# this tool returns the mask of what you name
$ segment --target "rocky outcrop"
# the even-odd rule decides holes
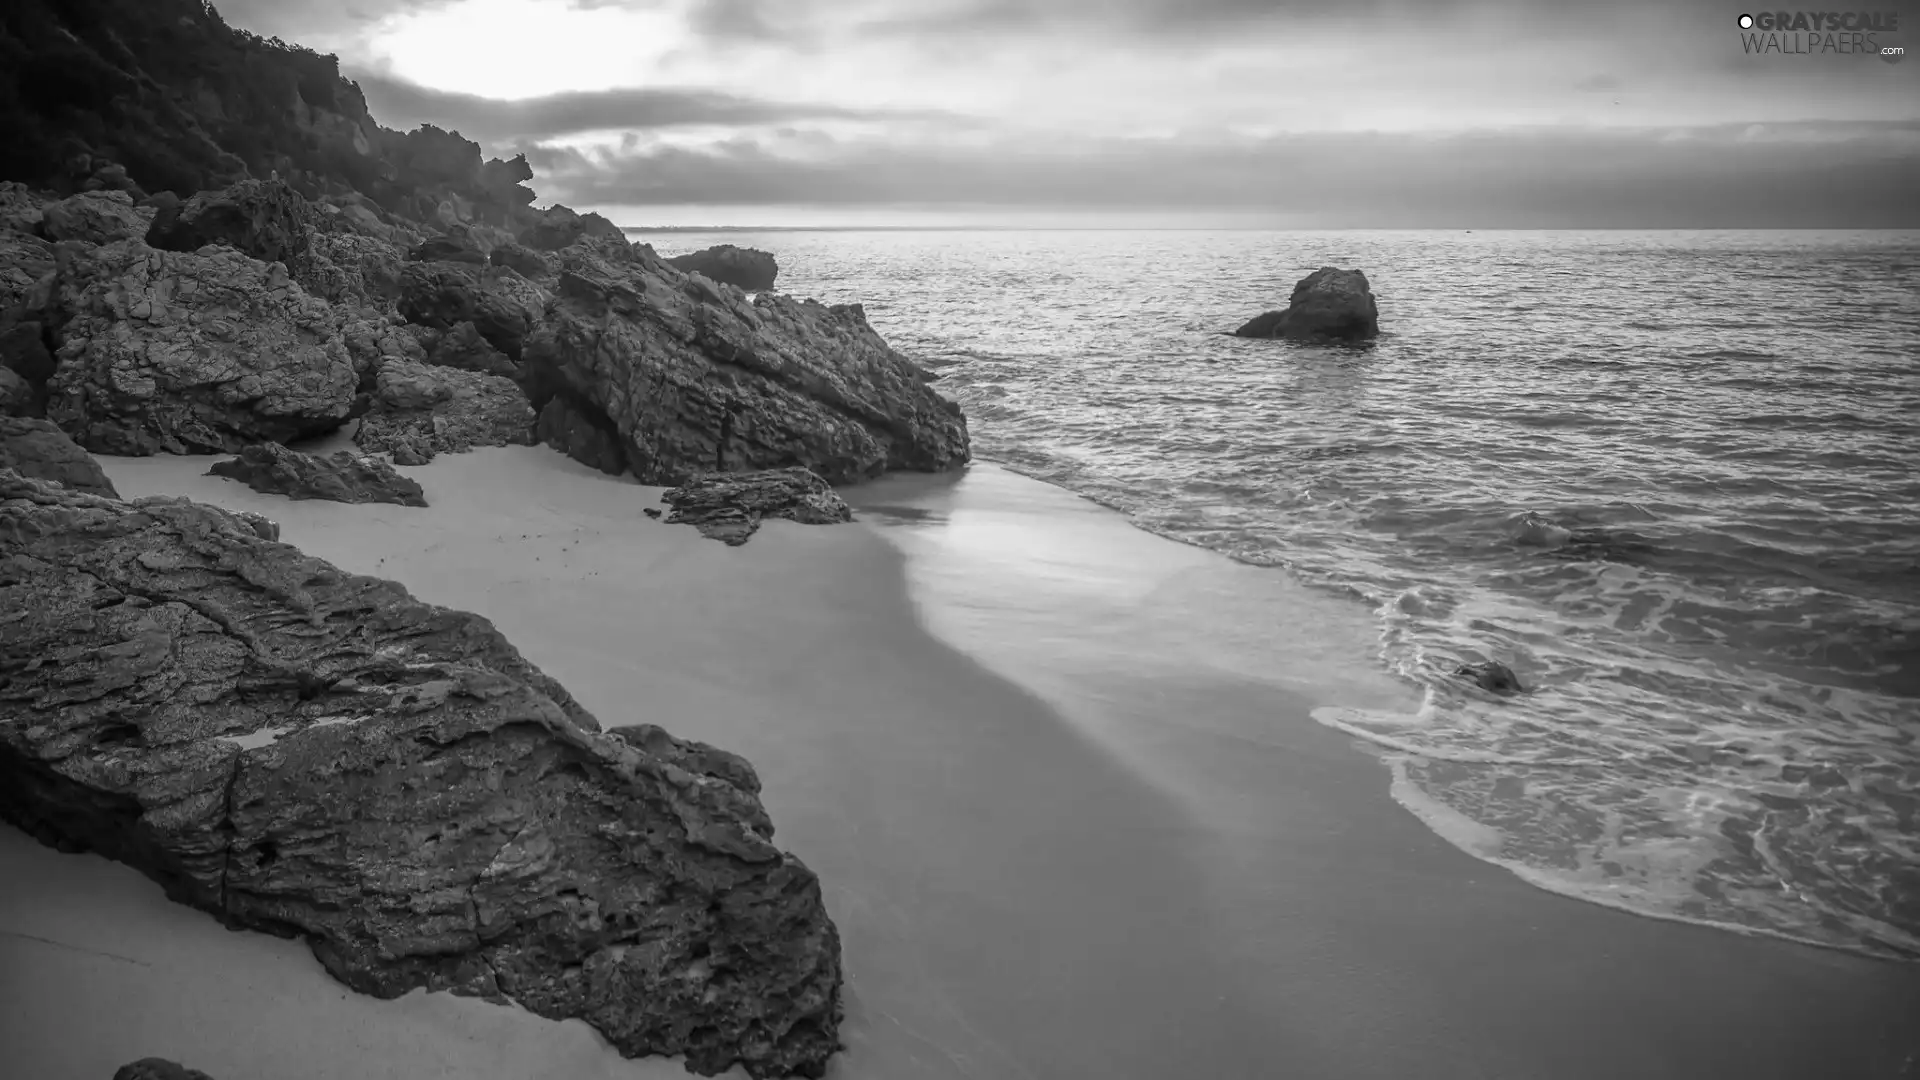
[[[563,389],[620,434],[628,463],[641,482],[674,485],[709,471],[736,471],[801,464],[835,483],[871,477],[891,469],[935,471],[958,467],[969,459],[967,427],[960,409],[926,384],[916,366],[884,343],[858,305],[828,306],[763,293],[750,304],[740,291],[675,271],[646,248],[611,244],[563,250],[555,297],[521,357],[524,383],[538,406]]]
[[[537,281],[550,276],[552,271],[545,258],[536,251],[516,243],[507,243],[494,246],[489,255],[489,260],[493,266],[511,269],[531,281]]]
[[[555,205],[547,210],[533,214],[520,230],[519,239],[522,244],[540,251],[556,251],[573,245],[583,240],[610,240],[626,244],[625,234],[614,223],[596,213],[582,215],[562,205]]]
[[[774,255],[760,250],[723,244],[665,260],[671,265],[688,273],[699,273],[718,283],[732,285],[748,291],[760,291],[773,288],[779,270]]]
[[[237,457],[213,463],[207,474],[237,480],[262,493],[285,495],[295,500],[319,499],[345,503],[388,503],[418,507],[428,506],[420,484],[399,474],[392,465],[378,458],[358,456],[343,450],[324,457],[293,450],[276,443],[263,443],[244,448]]]
[[[47,239],[54,241],[77,240],[100,244],[144,236],[154,213],[152,209],[135,207],[132,197],[122,191],[95,191],[80,194],[45,205],[41,230]]]
[[[536,416],[518,385],[500,377],[404,361],[389,361],[380,368],[371,404],[354,436],[355,443],[368,453],[388,453],[401,465],[422,465],[441,452],[463,452],[479,446],[526,445],[533,443]]]
[[[1287,309],[1267,312],[1253,319],[1234,332],[1237,336],[1255,338],[1275,338],[1311,342],[1359,341],[1372,338],[1378,335],[1378,316],[1377,305],[1366,276],[1361,271],[1322,267],[1295,284]]]
[[[694,525],[705,536],[736,546],[746,543],[765,518],[782,518],[805,524],[836,524],[852,521],[852,511],[824,479],[804,468],[795,467],[742,473],[712,474],[664,492],[660,498],[672,508],[666,523]]]
[[[603,420],[597,419],[597,410],[582,404],[570,393],[562,393],[552,398],[539,412],[536,432],[538,441],[551,447],[588,466],[616,477],[627,470],[627,462],[619,432]]]
[[[387,242],[353,233],[316,233],[312,235],[305,251],[290,268],[293,277],[310,293],[334,304],[352,307],[370,307],[389,312],[394,311],[400,294],[400,279],[403,263],[397,249]]]
[[[230,249],[208,248],[205,254],[156,251],[135,240],[96,249],[63,253],[58,304],[67,319],[58,331],[58,367],[48,385],[47,413],[85,447],[96,452],[126,455],[232,452],[259,440],[284,442],[334,429],[349,415],[358,376],[329,306],[305,293],[278,263],[261,263]]]
[[[0,229],[0,317],[25,302],[40,280],[53,272],[56,264],[53,245],[44,239],[22,232]]]
[[[0,415],[0,469],[12,469],[24,477],[58,483],[73,490],[117,498],[116,489],[96,460],[56,425],[46,420]]]
[[[120,1067],[114,1074],[112,1080],[213,1080],[206,1073],[160,1058],[146,1058]]]
[[[263,262],[283,261],[292,271],[306,251],[316,217],[307,200],[282,181],[245,180],[220,190],[196,192],[173,210],[159,213],[144,236],[147,244],[156,249],[191,253],[208,244],[224,244]]]
[[[440,330],[449,330],[463,322],[472,323],[486,340],[510,358],[518,360],[526,338],[546,305],[547,293],[512,270],[442,262],[409,262],[401,273],[399,311],[410,322]]]
[[[472,322],[461,322],[444,331],[416,326],[410,328],[424,351],[426,363],[511,378],[518,374],[518,366],[489,342]]]
[[[8,677],[0,723],[0,815],[46,843],[124,861],[160,883],[171,898],[212,913],[229,926],[304,938],[329,973],[359,992],[390,998],[421,988],[512,1001],[542,1017],[586,1020],[625,1055],[685,1054],[690,1070],[711,1076],[740,1063],[752,1077],[822,1076],[841,1019],[839,942],[812,871],[776,847],[751,768],[737,757],[645,727],[609,732],[479,617],[422,604],[395,583],[350,574],[257,535],[228,513],[177,498],[107,501],[0,474],[0,611],[0,667]]]

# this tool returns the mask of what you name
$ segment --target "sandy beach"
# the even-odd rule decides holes
[[[1090,502],[986,464],[958,476],[892,478],[845,492],[863,520],[831,528],[768,522],[746,547],[730,548],[644,516],[659,491],[597,473],[542,446],[453,454],[414,470],[431,507],[292,502],[203,474],[210,458],[100,459],[124,496],[170,493],[271,516],[288,542],[350,570],[399,580],[423,600],[481,613],[609,726],[648,721],[745,755],[759,770],[780,843],[819,873],[845,944],[848,1014],[832,1077],[1113,1078],[1901,1078],[1920,1074],[1920,968],[1632,916],[1542,892],[1449,846],[1389,798],[1386,770],[1310,715],[1315,708],[1408,709],[1407,693],[1370,668],[1364,613],[1266,572],[1143,533]],[[335,984],[299,943],[226,931],[128,869],[93,856],[60,855],[4,828],[0,844],[0,1055],[6,1075],[84,1080],[148,1054],[178,1059],[223,1080],[331,1080],[441,1076],[488,1080],[685,1075],[676,1061],[622,1062],[587,1028],[440,994],[377,1002]]]

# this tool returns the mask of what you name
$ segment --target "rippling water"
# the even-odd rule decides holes
[[[1920,958],[1920,233],[1667,233],[849,232],[654,237],[665,254],[723,240],[777,251],[783,292],[859,302],[894,346],[942,370],[941,386],[968,409],[978,454],[1112,505],[1144,528],[1355,594],[1378,614],[1382,663],[1426,688],[1426,708],[1410,718],[1321,710],[1322,720],[1373,743],[1393,770],[1395,796],[1450,840],[1547,888],[1634,910],[1910,959]],[[1362,349],[1303,347],[1220,334],[1283,300],[1296,278],[1325,263],[1366,269],[1380,299],[1383,337]],[[1499,700],[1449,675],[1461,661],[1506,661],[1533,692]]]

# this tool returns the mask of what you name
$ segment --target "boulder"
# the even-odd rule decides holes
[[[462,322],[445,331],[416,327],[420,344],[424,348],[427,363],[436,365],[512,378],[518,374],[518,366],[483,337],[473,322]]]
[[[58,483],[69,489],[117,498],[116,489],[96,460],[56,425],[46,420],[11,416],[0,416],[0,469],[11,469],[27,478]]]
[[[418,328],[376,314],[342,319],[339,332],[353,362],[361,391],[372,392],[379,370],[387,362],[401,360],[426,363],[426,353],[415,336]]]
[[[1361,271],[1322,267],[1299,281],[1293,290],[1286,310],[1270,311],[1256,317],[1235,331],[1236,336],[1255,338],[1279,338],[1309,342],[1354,341],[1375,338],[1378,333],[1377,305],[1366,276]]]
[[[492,265],[512,269],[532,282],[551,276],[552,269],[538,252],[516,243],[503,243],[495,246],[488,257]]]
[[[276,443],[263,443],[245,447],[237,457],[213,463],[207,474],[242,481],[258,492],[285,495],[295,500],[319,499],[345,503],[388,503],[419,507],[428,505],[419,483],[398,473],[391,464],[378,458],[358,456],[343,450],[324,457],[294,450]]]
[[[837,484],[871,477],[891,469],[937,471],[958,467],[970,458],[966,422],[960,408],[926,384],[915,364],[891,349],[869,325],[859,305],[827,306],[764,293],[750,304],[739,290],[683,274],[640,246],[578,246],[562,251],[555,296],[522,357],[523,383],[538,406],[564,389],[622,438],[628,463],[642,483],[676,485],[708,471],[738,471],[800,464]]]
[[[133,198],[125,191],[95,191],[75,195],[46,205],[42,210],[44,217],[41,229],[46,238],[53,241],[74,240],[103,244],[144,236],[155,213],[151,208],[136,207]]]
[[[615,240],[623,244],[627,242],[624,233],[612,222],[596,213],[581,215],[563,205],[556,205],[543,212],[533,212],[531,221],[521,228],[518,238],[523,245],[542,251],[557,251],[585,239]]]
[[[518,361],[526,337],[543,310],[548,298],[546,292],[510,269],[484,268],[445,262],[408,263],[401,273],[399,311],[409,322],[446,331],[463,322],[472,322],[483,337],[507,356]]]
[[[24,304],[33,293],[36,285],[57,268],[53,245],[44,239],[23,232],[0,230],[0,316]]]
[[[839,941],[813,872],[777,847],[751,766],[733,755],[644,726],[603,733],[595,719],[480,617],[421,603],[396,583],[351,574],[260,536],[233,515],[174,496],[115,502],[0,473],[0,611],[0,657],[9,678],[0,723],[0,816],[47,844],[119,860],[157,880],[173,900],[211,913],[228,926],[305,939],[325,970],[354,990],[388,999],[421,989],[510,1001],[544,1018],[585,1020],[626,1056],[684,1054],[690,1070],[712,1076],[738,1064],[752,1077],[823,1076],[841,1014]]]
[[[263,263],[230,249],[214,247],[199,253],[157,251],[136,240],[64,256],[58,279],[60,307],[67,319],[58,331],[58,367],[48,385],[47,414],[91,451],[125,455],[234,452],[257,441],[287,441],[336,429],[346,418],[355,398],[357,374],[328,304],[306,294],[278,263]]]
[[[400,292],[400,275],[404,264],[397,248],[384,241],[352,233],[316,233],[310,237],[307,248],[289,269],[295,279],[310,293],[334,304],[355,307],[371,307],[388,312],[395,311]]]
[[[112,1080],[213,1080],[208,1074],[162,1058],[146,1058],[120,1067],[114,1074]]]
[[[44,204],[50,200],[42,198],[25,185],[14,181],[0,182],[0,233],[11,231],[38,235],[42,230],[44,217]]]
[[[688,273],[699,273],[716,282],[735,286],[748,291],[759,291],[772,289],[779,269],[774,256],[767,252],[723,244],[692,253],[666,259],[667,263]]]
[[[262,262],[284,262],[291,271],[307,249],[316,215],[305,198],[283,181],[248,179],[216,191],[200,191],[173,210],[160,212],[145,235],[146,243],[155,249],[191,253],[208,244],[224,244]]]
[[[622,440],[617,430],[600,418],[598,411],[582,404],[570,393],[562,393],[553,397],[539,412],[536,433],[539,441],[584,464],[616,477],[627,470],[627,464]]]
[[[535,413],[518,386],[506,378],[394,359],[381,366],[370,405],[354,437],[356,444],[369,453],[390,453],[399,464],[422,465],[441,452],[463,452],[479,446],[530,445],[534,440]]]
[[[705,536],[736,546],[746,543],[765,518],[783,518],[805,524],[836,524],[852,521],[852,511],[823,478],[805,468],[793,467],[750,472],[711,474],[664,492],[660,498],[672,508],[666,522],[692,524]]]

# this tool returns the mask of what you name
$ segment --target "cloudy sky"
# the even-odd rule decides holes
[[[1872,55],[1746,55],[1737,21],[1744,0],[714,0],[215,0],[230,23],[339,54],[382,123],[402,128],[428,121],[458,130],[496,154],[527,153],[543,200],[602,211],[623,224],[1138,224],[1312,227],[1920,227],[1920,54],[1889,64]],[[1901,27],[1875,43],[1920,45],[1920,2],[1862,6],[1896,15]]]

